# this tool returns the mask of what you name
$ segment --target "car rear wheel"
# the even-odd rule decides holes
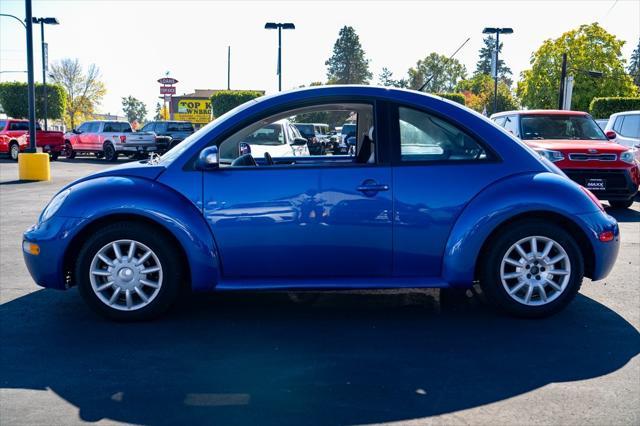
[[[631,207],[633,203],[633,199],[631,200],[622,201],[610,200],[609,202],[610,206],[615,209],[625,209]]]
[[[170,241],[153,227],[145,224],[121,222],[104,227],[90,237],[80,250],[75,272],[80,293],[87,303],[97,311],[111,319],[125,321],[143,320],[153,318],[165,312],[177,298],[180,282],[182,265],[176,257]]]
[[[117,161],[118,155],[113,145],[109,142],[108,142],[104,144],[103,149],[103,153],[105,160],[109,162],[113,162]]]
[[[487,294],[488,300],[501,309],[515,316],[532,318],[549,316],[561,310],[575,297],[581,285],[584,273],[584,262],[580,250],[572,236],[559,226],[553,223],[541,221],[517,222],[491,240],[480,268],[480,282],[483,292]]]
[[[18,159],[19,153],[20,152],[18,143],[13,142],[13,143],[10,144],[10,150],[9,148],[10,158],[15,161],[19,160]]]

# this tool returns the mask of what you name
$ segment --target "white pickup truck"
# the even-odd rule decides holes
[[[119,154],[134,155],[138,154],[143,155],[157,150],[156,135],[152,132],[134,132],[129,123],[125,121],[87,121],[72,131],[65,134],[65,149],[67,158],[74,158],[77,153],[93,153],[99,158],[103,158],[107,161],[116,161]]]

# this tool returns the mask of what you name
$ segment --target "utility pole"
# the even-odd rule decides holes
[[[230,90],[230,63],[231,51],[230,46],[228,46],[228,50],[227,67],[227,90]]]
[[[27,57],[28,90],[28,97],[29,133],[30,141],[29,146],[24,152],[35,153],[36,151],[36,125],[35,102],[34,70],[33,57],[33,32],[31,23],[32,21],[32,5],[31,0],[25,0],[25,22],[27,23],[26,27]]]
[[[558,105],[558,109],[561,110],[563,109],[564,103],[565,81],[567,72],[567,54],[563,52],[562,59],[560,85]]]

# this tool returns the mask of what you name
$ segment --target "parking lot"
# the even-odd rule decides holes
[[[596,283],[586,280],[578,297],[564,312],[544,320],[518,320],[497,314],[476,298],[446,302],[438,291],[327,293],[311,303],[294,302],[287,294],[251,294],[197,295],[185,299],[168,316],[150,323],[113,323],[96,316],[81,300],[75,289],[65,292],[37,288],[22,263],[21,232],[33,222],[52,195],[67,182],[109,166],[104,161],[80,158],[51,163],[52,182],[18,182],[17,163],[0,159],[0,335],[0,424],[62,424],[91,422],[137,424],[416,424],[640,424],[640,202],[627,211],[609,211],[620,221],[622,245],[615,269],[607,279]]]

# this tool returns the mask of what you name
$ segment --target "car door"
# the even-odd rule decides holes
[[[305,164],[277,164],[270,166],[263,163],[255,167],[227,167],[222,164],[217,170],[203,172],[203,212],[215,238],[220,255],[223,278],[292,278],[378,276],[390,275],[392,268],[392,215],[391,168],[380,155],[373,163],[357,163],[335,158],[343,163],[312,163],[313,157],[300,158]],[[225,151],[225,143],[235,144],[234,135],[226,140],[216,142],[221,153]]]
[[[394,224],[393,230],[394,276],[436,277],[440,276],[444,250],[452,227],[468,202],[483,188],[502,177],[504,169],[499,160],[480,140],[464,129],[462,125],[440,115],[435,111],[420,110],[400,105],[392,110],[391,117],[393,146]]]
[[[629,148],[636,147],[640,147],[640,114],[626,114],[621,116],[617,117],[614,129],[617,133],[616,142]]]

